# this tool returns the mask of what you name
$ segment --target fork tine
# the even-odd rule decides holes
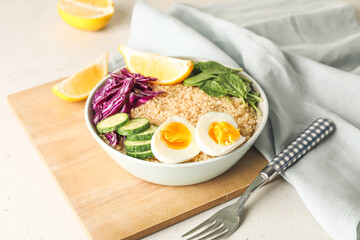
[[[220,235],[216,236],[217,237],[210,239],[213,240],[223,240],[225,239],[233,233],[234,233],[236,229],[231,231],[228,229],[226,229],[228,230],[224,232]]]
[[[223,227],[223,226],[221,227],[215,231],[197,240],[204,240],[212,238],[212,240],[214,239],[211,237],[217,237],[221,236],[228,231],[228,229]]]
[[[211,226],[215,223],[215,220],[210,217],[211,218],[209,218],[195,227],[184,234],[183,233],[182,237],[185,237],[195,232],[204,227]]]
[[[218,223],[215,221],[216,222],[212,225],[208,227],[202,231],[198,233],[190,238],[186,239],[188,240],[192,240],[195,239],[199,237],[203,237],[214,232],[215,231],[216,231],[223,226],[223,223],[222,222]]]

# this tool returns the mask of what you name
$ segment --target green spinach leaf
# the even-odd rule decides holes
[[[209,79],[214,78],[214,75],[209,74],[205,73],[199,73],[199,74],[192,76],[188,78],[183,81],[183,84],[187,86],[198,86],[204,81]]]
[[[228,93],[218,81],[214,79],[210,80],[208,80],[204,82],[203,83],[200,87],[200,89],[209,95],[218,98],[226,96]]]
[[[246,93],[247,93],[251,91],[251,84],[248,82],[244,82],[246,86]]]
[[[246,101],[253,107],[259,116],[261,116],[261,112],[258,110],[257,106],[256,106],[258,102],[262,101],[263,99],[261,98],[259,93],[253,92],[251,89],[251,91],[247,93],[246,97]]]
[[[235,73],[243,70],[241,69],[232,69],[224,66],[216,62],[212,61],[207,61],[209,62],[200,62],[195,65],[197,65],[196,68],[201,70],[201,72],[211,74],[232,73]]]
[[[241,79],[245,82],[250,83],[251,83],[253,82],[249,79],[248,79],[245,77],[241,75],[239,75]]]
[[[246,85],[242,80],[238,74],[230,73],[223,73],[218,76],[220,84],[227,90],[230,95],[243,98],[246,94],[248,90]]]
[[[199,64],[202,62],[197,62],[193,61],[194,64],[193,69],[190,75],[190,76],[197,75],[195,74],[201,73],[200,66]]]

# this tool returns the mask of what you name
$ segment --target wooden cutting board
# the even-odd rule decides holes
[[[161,186],[143,181],[129,174],[113,161],[101,148],[92,137],[85,126],[83,110],[85,102],[69,103],[61,100],[52,94],[51,87],[55,82],[43,85],[7,96],[9,101],[28,134],[31,140],[43,158],[44,162],[57,181],[69,203],[81,220],[91,237],[96,240],[138,239],[240,195],[267,163],[263,156],[253,147],[237,164],[224,174],[210,181],[192,186],[178,187]]]

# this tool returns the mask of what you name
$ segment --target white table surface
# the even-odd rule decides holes
[[[89,238],[75,215],[69,207],[56,183],[50,175],[10,108],[6,100],[7,95],[72,74],[90,63],[105,50],[116,54],[118,44],[127,42],[132,7],[135,1],[115,1],[116,12],[106,29],[98,32],[87,32],[74,29],[63,22],[57,13],[56,0],[47,1],[35,0],[18,0],[16,1],[0,1],[0,34],[0,97],[0,130],[0,240],[73,240],[85,240]],[[246,240],[277,239],[309,239],[326,240],[330,238],[309,212],[292,186],[283,180],[279,180],[259,189],[247,203],[245,220],[239,230],[228,239]],[[233,200],[146,237],[147,240],[168,239],[180,239],[181,234],[206,218],[211,214],[234,200]],[[193,1],[147,0],[152,4],[165,12],[173,2],[185,2],[189,3]],[[197,0],[195,5],[210,4],[221,0]],[[354,0],[347,0],[360,9],[360,4]]]

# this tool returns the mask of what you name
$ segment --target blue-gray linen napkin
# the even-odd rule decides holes
[[[270,160],[285,147],[304,129],[319,116],[333,120],[337,128],[334,134],[286,172],[283,176],[295,189],[312,214],[333,239],[344,240],[360,239],[360,56],[360,28],[357,22],[354,9],[347,4],[338,1],[316,0],[241,0],[199,8],[182,4],[174,4],[168,13],[164,13],[142,1],[137,2],[133,10],[130,39],[127,45],[135,49],[170,56],[192,56],[215,60],[230,65],[243,67],[252,77],[256,79],[266,92],[270,106],[269,120],[265,129],[255,144],[256,148],[264,155],[266,159]],[[110,63],[109,70],[114,70],[122,60],[120,56],[116,56]]]

